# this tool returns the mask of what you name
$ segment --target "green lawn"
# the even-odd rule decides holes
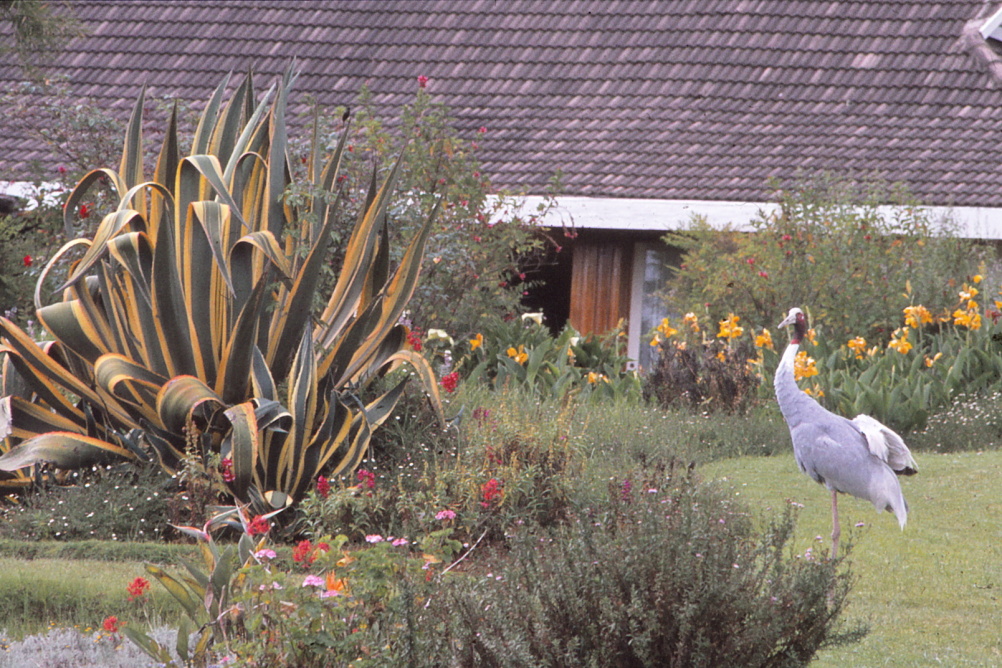
[[[1002,451],[980,453],[916,454],[921,473],[901,481],[911,511],[903,533],[891,513],[877,514],[870,503],[840,495],[839,506],[844,541],[849,535],[855,544],[851,558],[853,571],[857,577],[847,617],[869,621],[871,632],[860,644],[824,653],[813,665],[818,667],[921,666],[1002,666]],[[727,459],[701,468],[705,478],[725,480],[759,517],[767,518],[788,500],[805,505],[799,514],[796,548],[800,553],[813,545],[816,551],[830,547],[830,498],[826,490],[798,471],[791,452],[786,456]]]

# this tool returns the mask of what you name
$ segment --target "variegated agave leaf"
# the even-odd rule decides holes
[[[399,266],[389,271],[386,220],[399,162],[378,188],[375,181],[347,245],[340,275],[322,313],[313,313],[321,268],[330,258],[329,247],[342,199],[316,196],[295,207],[282,196],[291,183],[284,110],[294,75],[291,70],[257,102],[248,76],[224,105],[227,80],[221,83],[203,113],[188,156],[179,155],[176,110],[171,116],[151,181],[142,171],[142,93],[131,115],[119,169],[102,168],[85,176],[68,198],[66,228],[72,230],[71,213],[99,180],[119,194],[121,204],[103,218],[93,238],[73,240],[44,268],[36,294],[37,316],[55,341],[43,349],[9,321],[0,319],[0,349],[20,389],[6,393],[0,407],[1,468],[25,479],[24,468],[43,461],[70,467],[101,457],[132,459],[152,452],[169,471],[178,467],[188,449],[230,460],[233,477],[228,489],[240,502],[279,507],[302,496],[320,471],[349,472],[365,457],[371,433],[392,412],[403,386],[363,402],[370,381],[403,362],[414,367],[438,406],[434,376],[423,357],[408,353],[398,320],[414,290],[433,214],[411,242]],[[325,161],[315,140],[308,161],[313,188],[333,192],[348,131]],[[40,288],[51,271],[77,253],[56,301],[46,302]]]

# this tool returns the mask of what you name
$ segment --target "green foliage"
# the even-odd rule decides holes
[[[864,634],[860,629],[842,630],[836,623],[845,606],[851,580],[844,561],[815,560],[810,554],[791,558],[787,552],[794,519],[789,509],[758,537],[754,535],[746,511],[711,486],[664,478],[665,470],[657,467],[613,480],[608,510],[594,509],[543,536],[527,531],[516,540],[511,559],[499,578],[478,579],[452,593],[450,607],[455,610],[454,631],[459,665],[524,666],[652,666],[677,665],[806,666],[821,647],[856,641]]]
[[[485,383],[496,390],[522,388],[543,398],[578,394],[594,401],[639,396],[640,382],[636,373],[626,370],[628,359],[622,352],[623,330],[615,330],[602,337],[580,335],[568,325],[555,338],[542,323],[540,314],[523,314],[520,319],[491,317],[484,319],[474,338],[460,343],[457,370],[468,381]]]
[[[820,174],[789,185],[775,184],[778,213],[760,215],[751,222],[752,233],[714,229],[696,219],[687,231],[666,235],[666,242],[684,249],[683,263],[671,281],[669,305],[677,312],[708,313],[712,319],[722,319],[729,313],[739,313],[753,329],[774,327],[792,306],[810,306],[816,323],[837,339],[859,335],[870,338],[893,331],[896,315],[913,299],[936,310],[953,302],[952,285],[975,272],[986,254],[972,242],[957,238],[949,221],[935,221],[899,187],[889,188],[874,182],[858,184],[831,174]],[[909,282],[913,289],[911,297],[902,295]],[[880,205],[895,205],[890,212]]]
[[[550,204],[544,204],[540,210],[522,213],[522,196],[495,191],[478,162],[479,143],[490,139],[491,129],[481,127],[473,138],[460,136],[449,108],[437,102],[424,87],[419,87],[413,102],[404,106],[399,119],[391,123],[375,115],[369,90],[364,88],[350,110],[352,125],[345,156],[341,191],[346,200],[346,225],[354,219],[351,213],[364,199],[371,164],[389,161],[408,147],[400,165],[398,187],[401,195],[393,200],[391,238],[408,238],[420,227],[434,203],[442,204],[428,239],[421,279],[408,306],[410,324],[423,330],[442,329],[464,338],[475,332],[481,319],[490,315],[517,313],[526,286],[524,272],[537,262],[546,242],[535,223]],[[346,107],[320,116],[317,133],[332,145],[341,135]],[[346,230],[335,230],[335,234],[347,238]],[[391,259],[399,260],[399,253],[391,249]]]
[[[32,493],[23,497],[21,502],[0,507],[0,537],[36,541],[77,541],[88,540],[127,541],[161,541],[170,531],[166,523],[168,505],[176,490],[176,482],[157,467],[140,468],[120,465],[68,472],[60,484],[43,484]]]
[[[424,359],[405,349],[405,328],[398,322],[414,289],[434,210],[423,219],[399,262],[391,263],[387,238],[389,202],[397,167],[377,189],[375,173],[344,251],[339,278],[316,312],[320,269],[330,258],[331,233],[341,217],[336,189],[346,136],[326,158],[318,141],[312,141],[306,173],[315,191],[326,192],[292,204],[283,199],[291,184],[285,124],[287,97],[295,76],[292,70],[257,102],[249,76],[223,105],[224,80],[204,109],[188,156],[181,156],[176,111],[172,114],[151,181],[145,180],[141,95],[128,126],[119,170],[100,169],[87,173],[70,195],[65,208],[65,230],[70,231],[94,185],[106,184],[119,203],[102,220],[93,238],[74,239],[59,250],[57,258],[85,248],[60,288],[62,299],[46,305],[36,291],[36,315],[56,341],[45,350],[7,319],[0,319],[6,363],[3,376],[24,381],[17,393],[5,397],[2,468],[11,472],[45,461],[67,470],[91,464],[95,459],[144,459],[153,452],[164,467],[175,472],[191,451],[206,465],[215,455],[231,464],[223,492],[259,507],[281,507],[299,498],[322,468],[352,471],[366,451],[371,433],[392,411],[402,384],[372,398],[366,391],[373,380],[401,362],[412,365],[435,398],[434,378]]]

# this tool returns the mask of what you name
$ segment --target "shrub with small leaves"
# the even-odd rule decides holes
[[[612,487],[608,510],[585,510],[570,523],[544,533],[521,531],[500,576],[457,581],[449,596],[457,666],[807,666],[820,648],[859,640],[864,630],[839,626],[852,580],[843,558],[832,561],[788,554],[794,523],[792,508],[756,536],[747,513],[719,490],[688,479],[671,480],[661,470],[627,472]]]

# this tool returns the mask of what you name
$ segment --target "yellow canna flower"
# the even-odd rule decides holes
[[[937,352],[935,356],[931,358],[929,356],[925,356],[925,365],[931,368],[942,356],[942,352]]]
[[[972,281],[975,283],[979,283],[983,280],[983,276],[981,274],[977,274],[972,277]]]
[[[813,345],[817,345],[816,336],[816,331],[813,327],[807,330],[806,336],[807,340]]]
[[[821,398],[825,396],[825,394],[819,384],[815,383],[814,388],[808,388],[804,389],[804,392],[809,395],[817,398]]]
[[[519,365],[524,365],[528,358],[528,353],[525,352],[524,345],[520,344],[517,350],[513,347],[509,347],[506,352],[509,357],[514,359]]]
[[[694,313],[690,312],[683,317],[683,323],[690,328],[692,332],[697,333],[701,330],[698,321],[698,317]]]
[[[731,312],[727,318],[719,322],[719,330],[717,334],[717,338],[725,338],[729,340],[737,338],[743,335],[743,328],[737,324],[740,318]]]
[[[607,377],[603,374],[590,371],[587,376],[588,383],[592,384],[596,384],[600,381],[609,382]]]
[[[722,362],[726,362],[726,356],[724,351],[720,350],[716,355],[717,359]]]
[[[671,327],[669,323],[669,318],[665,317],[661,322],[657,329],[665,338],[670,338],[677,333],[677,330]]]
[[[659,336],[656,332],[651,340],[649,345],[653,347],[657,347],[661,342],[660,336]]]
[[[761,348],[768,348],[774,350],[774,346],[771,334],[768,329],[763,329],[761,334],[755,338],[755,346]]]
[[[484,345],[484,338],[482,333],[478,333],[474,338],[469,340],[469,343],[471,352]]]
[[[960,325],[972,330],[980,329],[981,325],[981,317],[976,309],[969,309],[965,311],[958,309],[953,313],[954,323],[956,325]]]
[[[862,337],[858,336],[848,341],[847,346],[854,352],[856,359],[863,359],[863,353],[866,349],[867,341]]]
[[[905,324],[914,328],[919,328],[923,324],[932,323],[933,319],[932,314],[922,305],[906,307],[903,311],[905,316]]]
[[[913,347],[908,338],[909,330],[908,326],[894,331],[894,336],[887,346],[902,354],[907,354]]]
[[[979,293],[977,289],[965,283],[963,289],[959,294],[960,300],[963,301],[970,301],[974,299]]]
[[[806,351],[801,351],[797,353],[794,362],[794,370],[795,380],[799,380],[818,375],[818,371],[816,367],[816,361],[807,355]]]

